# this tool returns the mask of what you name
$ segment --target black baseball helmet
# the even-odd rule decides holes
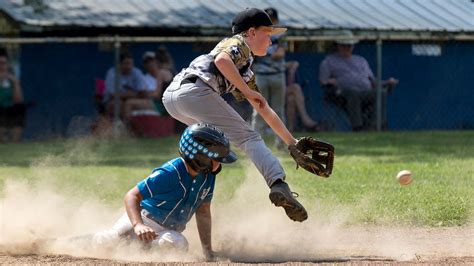
[[[197,123],[186,128],[181,137],[179,144],[179,152],[182,158],[196,171],[200,173],[208,173],[212,171],[212,159],[216,160],[222,163],[231,163],[237,160],[236,154],[230,150],[230,146],[229,141],[222,131],[214,126],[206,123]]]

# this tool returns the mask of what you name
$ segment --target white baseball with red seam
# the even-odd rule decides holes
[[[396,177],[398,181],[401,185],[408,185],[413,181],[412,176],[412,174],[410,170],[403,170],[399,172],[398,173]]]

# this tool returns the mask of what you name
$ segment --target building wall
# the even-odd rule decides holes
[[[88,133],[90,125],[96,116],[96,111],[94,105],[94,89],[95,78],[104,79],[107,71],[114,63],[114,52],[100,50],[98,44],[30,44],[21,46],[21,79],[25,100],[36,102],[36,105],[28,110],[27,123],[25,134],[27,138],[45,138],[53,136],[68,136]],[[189,59],[197,56],[198,52],[192,52],[191,44],[172,44],[167,47],[176,58],[175,59],[178,69],[189,63]],[[156,44],[135,44],[128,47],[133,54],[136,67],[141,68],[141,55],[148,50],[154,50],[159,46]]]
[[[401,82],[389,97],[388,104],[388,113],[389,125],[392,130],[457,129],[474,128],[474,98],[471,94],[474,85],[474,77],[471,73],[474,66],[474,43],[443,43],[443,55],[438,57],[421,57],[411,55],[411,42],[385,42],[383,48],[383,79],[392,76],[398,78]],[[26,136],[30,138],[43,138],[53,136],[67,136],[87,133],[91,122],[96,114],[93,103],[94,89],[94,79],[103,78],[108,68],[113,65],[113,52],[100,50],[98,44],[37,44],[21,46],[21,79],[26,100],[35,101],[37,105],[28,110]],[[348,126],[343,115],[336,109],[322,100],[322,93],[317,80],[319,64],[326,54],[319,53],[302,52],[288,54],[288,60],[298,60],[300,64],[299,76],[301,80],[307,80],[308,84],[304,88],[307,109],[316,120],[333,120],[339,130],[347,130]],[[174,57],[177,69],[187,66],[192,59],[202,52],[193,49],[193,45],[188,43],[173,43],[166,45]],[[368,41],[357,44],[354,53],[365,56],[375,73],[375,44]],[[134,55],[136,66],[141,67],[141,56],[144,51],[157,49],[158,44],[135,44],[128,47]]]

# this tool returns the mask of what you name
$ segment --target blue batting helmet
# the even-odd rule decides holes
[[[222,163],[231,163],[237,160],[236,154],[230,150],[230,146],[229,141],[223,132],[223,131],[212,125],[204,123],[197,123],[186,128],[181,137],[179,144],[179,152],[182,158],[196,171],[202,173],[209,173],[212,169],[212,159],[213,159]]]

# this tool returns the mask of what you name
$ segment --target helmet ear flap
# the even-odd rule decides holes
[[[200,154],[196,154],[194,159],[188,159],[186,160],[195,171],[206,174],[212,171],[212,160],[208,157],[206,155]]]

